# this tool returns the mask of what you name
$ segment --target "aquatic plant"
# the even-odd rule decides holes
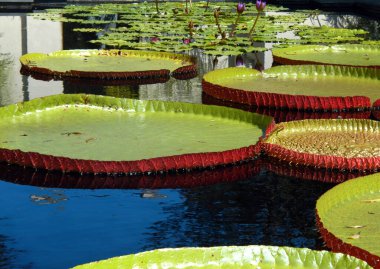
[[[262,135],[262,129],[267,127],[272,120],[270,117],[230,108],[175,102],[149,101],[80,94],[75,95],[61,94],[12,105],[0,108],[1,124],[0,160],[28,167],[67,172],[92,173],[120,173],[129,174],[204,168],[236,163],[257,157],[260,151],[256,143]],[[31,126],[30,121],[34,122],[37,116],[40,124]],[[55,125],[58,116],[61,125]],[[107,128],[115,130],[111,134]],[[145,122],[141,124],[142,114]],[[127,149],[120,152],[120,147]],[[209,125],[211,116],[213,124]],[[98,128],[101,126],[109,126],[106,128]],[[47,147],[46,140],[50,142]],[[128,132],[128,138],[124,135]]]
[[[237,55],[235,61],[235,65],[236,67],[243,66],[244,66],[244,60],[242,56],[243,55]]]
[[[185,3],[171,2],[160,2],[160,9],[167,11],[157,14],[154,2],[142,2],[138,4],[107,4],[88,6],[69,5],[62,9],[50,9],[43,13],[34,13],[33,16],[38,19],[45,19],[67,23],[76,23],[75,30],[86,32],[92,31],[97,32],[101,29],[101,34],[89,42],[96,44],[100,44],[109,48],[130,49],[177,52],[191,50],[195,48],[200,49],[206,54],[213,55],[237,55],[248,52],[262,51],[267,49],[251,45],[252,41],[259,42],[272,42],[283,46],[307,43],[322,43],[363,42],[365,31],[354,29],[338,29],[325,26],[321,28],[303,25],[304,21],[309,17],[310,11],[300,11],[296,13],[276,15],[273,11],[286,11],[287,9],[270,5],[265,5],[265,11],[272,11],[262,16],[264,12],[260,11],[260,20],[253,11],[257,12],[256,7],[260,10],[264,8],[263,1],[256,3],[246,3],[244,12],[239,15],[237,8],[237,3],[229,2],[215,2],[209,3],[209,7],[205,8],[207,2],[199,2],[193,3],[190,13],[185,11]],[[194,24],[191,38],[197,41],[184,45],[183,40],[189,37],[190,32],[189,25],[190,20]],[[252,26],[252,14],[256,16],[255,30],[251,37],[247,33]],[[294,37],[283,37],[278,35],[290,31],[296,33]],[[219,9],[218,20],[219,27],[215,27],[214,11]],[[149,42],[152,36],[160,37],[160,42]],[[225,31],[223,42],[220,42]],[[218,40],[214,40],[216,33]],[[112,21],[112,27],[108,26]]]
[[[378,121],[362,119],[319,119],[317,120],[305,120],[282,123],[271,126],[267,130],[266,138],[262,140],[262,150],[269,156],[275,160],[301,165],[319,168],[334,169],[345,171],[357,170],[374,172],[379,170],[380,166],[380,160],[379,141],[380,135],[379,128],[380,126]]]
[[[277,269],[306,268],[320,269],[324,268],[347,269],[368,269],[372,268],[366,262],[351,256],[340,253],[334,253],[326,251],[317,251],[305,248],[297,248],[287,247],[248,245],[250,246],[222,246],[205,248],[205,247],[190,248],[164,249],[158,249],[150,251],[107,259],[77,266],[72,269],[97,269],[106,268],[110,269],[123,268],[218,268],[233,268],[237,269],[246,268],[268,268]]]
[[[214,10],[214,15],[215,21],[216,27],[217,25],[218,32],[222,40],[223,41],[224,41],[226,37],[226,33],[223,31],[222,32],[221,26],[219,21],[220,9],[221,8],[218,8]]]
[[[281,108],[297,110],[330,111],[357,111],[370,110],[373,103],[380,99],[380,95],[378,81],[380,77],[380,69],[361,68],[341,66],[323,65],[283,65],[270,68],[262,72],[259,72],[251,68],[229,68],[212,71],[204,75],[202,82],[202,87],[204,92],[216,98],[257,107]]]
[[[317,225],[323,239],[328,247],[334,251],[346,253],[354,256],[365,261],[375,268],[380,268],[380,253],[379,246],[380,224],[378,214],[380,207],[380,173],[375,174],[347,181],[332,188],[322,195],[318,200],[316,205]]]
[[[237,5],[236,9],[237,11],[237,15],[236,20],[232,27],[232,29],[230,33],[231,38],[233,36],[235,32],[236,26],[238,23],[241,15],[245,10],[245,4],[240,2]]]
[[[266,6],[266,0],[256,0],[256,7],[257,13],[256,18],[249,32],[249,36],[251,40],[252,37],[252,34],[256,26],[258,20],[261,14],[265,8]]]

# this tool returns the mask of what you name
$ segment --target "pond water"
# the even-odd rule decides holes
[[[104,178],[49,174],[0,165],[0,268],[66,268],[91,261],[148,250],[167,247],[237,245],[258,244],[303,247],[315,249],[325,249],[315,226],[315,203],[319,196],[335,184],[326,182],[333,177],[322,172],[314,176],[314,180],[300,180],[307,172],[288,171],[275,173],[254,161],[235,167],[220,168],[212,170],[153,176]],[[0,106],[59,93],[89,93],[143,99],[170,100],[197,103],[212,103],[209,98],[202,96],[201,79],[204,73],[214,69],[235,66],[236,57],[217,57],[204,55],[197,51],[190,52],[199,58],[199,77],[186,81],[171,79],[167,83],[135,86],[107,86],[80,84],[58,81],[42,81],[21,75],[18,59],[22,54],[33,52],[49,52],[62,49],[99,48],[102,46],[86,43],[95,34],[72,32],[76,24],[36,20],[25,14],[0,14]],[[357,27],[369,30],[373,39],[379,39],[379,21],[348,15],[321,16],[317,19],[310,19],[308,23],[325,23],[342,27]],[[254,67],[259,60],[268,69],[272,64],[271,51],[262,53],[243,55],[246,67]],[[256,44],[267,48],[272,44]]]

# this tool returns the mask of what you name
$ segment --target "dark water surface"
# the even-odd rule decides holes
[[[306,247],[317,249],[324,248],[315,227],[315,203],[319,196],[335,184],[317,180],[330,180],[331,176],[321,177],[316,180],[304,180],[275,174],[264,169],[260,171],[255,161],[236,168],[227,167],[204,172],[197,171],[185,174],[150,177],[124,178],[100,178],[47,175],[0,166],[0,268],[67,268],[75,265],[105,258],[159,248],[193,246],[243,245],[254,244]],[[214,68],[222,68],[235,65],[235,57],[221,57],[217,59],[194,52],[200,61],[200,76],[188,81],[171,80],[164,84],[132,86],[115,86],[81,85],[58,81],[40,81],[20,75],[18,58],[23,54],[31,52],[49,52],[62,49],[87,48],[99,48],[85,42],[91,34],[72,33],[75,25],[44,21],[37,21],[23,14],[0,14],[0,106],[38,97],[61,93],[90,93],[144,99],[171,100],[198,103],[208,103],[201,93],[201,76]],[[244,55],[245,66],[254,67],[258,58],[267,69],[273,64],[270,51],[254,55]],[[359,22],[366,27],[373,28],[371,34],[378,38],[378,22],[363,23],[359,17]],[[336,19],[336,23],[348,23],[342,27],[352,27],[353,19]]]

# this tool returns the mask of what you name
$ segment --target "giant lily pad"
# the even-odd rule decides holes
[[[88,173],[137,173],[206,167],[233,163],[252,158],[258,153],[256,143],[267,124],[271,121],[269,117],[233,109],[196,104],[156,101],[146,101],[89,95],[56,95],[0,108],[0,160],[24,166],[44,169]]]
[[[105,80],[142,80],[158,78],[169,78],[170,73],[174,77],[181,79],[191,78],[197,75],[195,58],[187,55],[162,52],[134,51],[135,50],[63,50],[47,54],[37,53],[31,53],[21,56],[22,72],[27,74],[42,75],[56,79],[73,78],[98,79]]]
[[[380,70],[378,69],[359,68],[322,65],[301,65],[299,66],[279,66],[268,69],[261,73],[253,69],[245,68],[229,68],[212,71],[206,74],[203,79],[202,84],[204,92],[216,98],[239,103],[260,107],[286,108],[288,109],[322,111],[362,110],[371,108],[371,103],[380,98],[379,86]]]
[[[362,259],[375,268],[380,268],[380,223],[379,219],[380,209],[380,174],[375,174],[369,176],[353,179],[339,185],[331,189],[319,198],[317,202],[317,223],[323,238],[328,246],[334,251],[344,252]]]
[[[123,268],[139,268],[143,269],[148,268],[248,268],[275,269],[305,268],[315,269],[367,269],[371,268],[368,264],[363,261],[350,256],[339,253],[333,253],[326,251],[315,251],[304,248],[299,248],[268,246],[221,246],[223,247],[195,248],[161,249],[134,254],[86,264],[74,267],[78,269]]]
[[[353,119],[346,119],[342,120],[307,120],[282,123],[272,126],[267,130],[267,135],[262,144],[263,149],[270,157],[296,164],[308,165],[315,167],[332,168],[353,170],[369,170],[374,171],[380,169],[380,122],[371,120]]]
[[[380,68],[380,46],[370,45],[364,45],[347,44],[343,45],[326,46],[318,45],[312,45],[294,46],[286,48],[278,48],[273,50],[274,61],[283,64],[322,64],[341,65],[348,66],[367,67]]]

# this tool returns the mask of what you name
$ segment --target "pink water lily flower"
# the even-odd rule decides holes
[[[242,14],[245,10],[245,4],[240,2],[237,4],[237,13]]]
[[[266,0],[256,0],[256,7],[257,11],[258,11],[260,12],[264,10],[266,6]]]

